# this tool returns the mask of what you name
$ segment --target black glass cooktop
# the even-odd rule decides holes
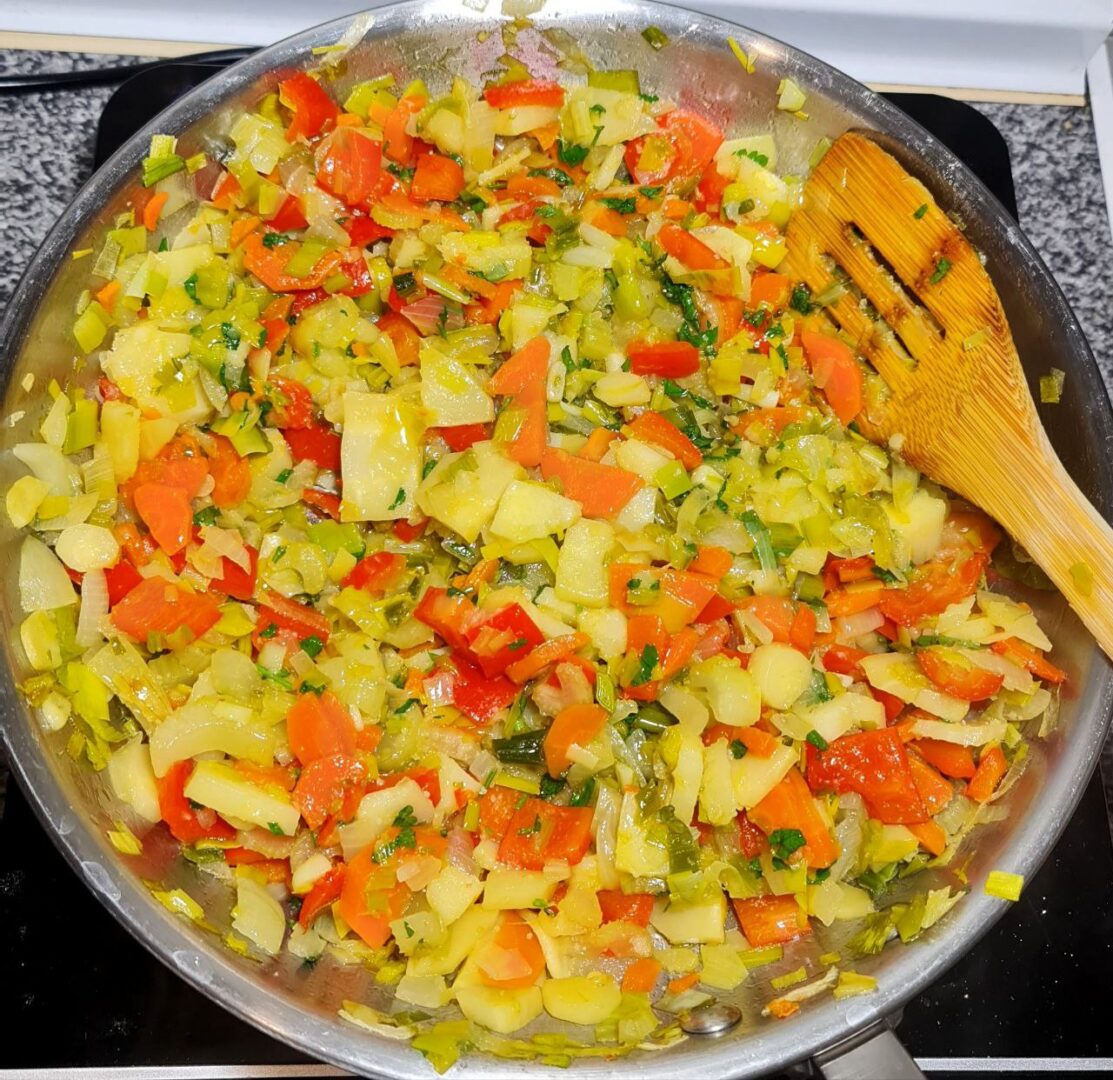
[[[241,1023],[170,973],[112,920],[63,862],[15,785],[10,783],[0,827],[0,1025],[0,1075],[27,1078],[121,1078],[283,1077],[339,1075]],[[1074,1073],[1113,1073],[1113,1027],[1108,1016],[1109,987],[1113,979],[1113,847],[1100,779],[1096,775],[1054,853],[1025,891],[1022,899],[963,961],[906,1008],[897,1032],[933,1080],[952,1080],[973,1075],[1041,1077]],[[893,95],[892,99],[963,158],[1014,214],[1016,205],[1008,152],[1002,136],[983,115],[965,104],[929,95]],[[139,127],[217,68],[177,62],[132,78],[108,102],[98,129],[97,164]]]

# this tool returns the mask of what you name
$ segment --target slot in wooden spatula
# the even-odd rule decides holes
[[[830,287],[839,267],[849,278],[847,291],[826,310],[883,378],[890,392],[879,402],[872,402],[858,421],[864,434],[879,441],[903,436],[902,453],[912,465],[992,515],[1021,544],[1061,590],[1108,656],[1113,657],[1113,532],[1069,477],[1041,427],[998,294],[972,247],[926,189],[889,154],[862,134],[846,133],[834,142],[805,184],[803,208],[793,216],[787,235],[790,272],[817,293]]]

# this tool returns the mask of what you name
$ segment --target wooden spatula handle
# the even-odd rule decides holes
[[[1038,436],[1040,446],[1022,465],[1014,455],[1008,481],[1003,470],[994,470],[995,491],[974,499],[995,516],[1051,578],[1109,657],[1113,659],[1113,530],[1073,482],[1040,429]]]

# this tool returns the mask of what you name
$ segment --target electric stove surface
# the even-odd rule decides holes
[[[0,1050],[0,1076],[45,1080],[67,1078],[129,1080],[327,1076],[346,1075],[312,1061],[233,1017],[167,970],[110,917],[61,858],[14,783],[10,783],[0,824],[0,922],[5,946],[0,954],[0,1014],[7,1035]],[[932,1080],[951,1080],[970,1075],[1027,1077],[1113,1072],[1113,1026],[1108,1019],[1108,988],[1113,977],[1113,847],[1101,779],[1096,774],[1055,850],[1013,907],[965,959],[907,1006],[897,1032]],[[1015,216],[1016,204],[1008,152],[1003,138],[986,117],[964,103],[928,95],[891,95],[891,99],[959,155]],[[132,133],[185,92],[217,71],[215,67],[177,62],[132,78],[110,99],[99,122],[96,159],[98,166]]]

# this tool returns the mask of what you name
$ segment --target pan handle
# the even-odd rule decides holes
[[[887,1022],[881,1022],[853,1037],[814,1056],[813,1063],[824,1080],[925,1080],[924,1075]]]

